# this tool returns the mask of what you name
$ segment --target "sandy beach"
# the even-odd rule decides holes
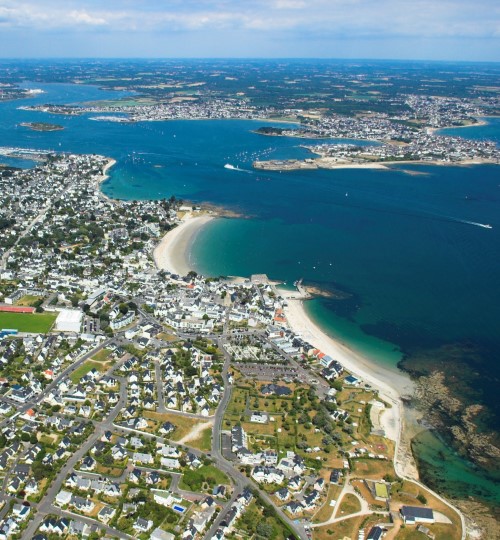
[[[108,200],[112,200],[111,198],[104,194],[101,188],[101,184],[109,178],[108,172],[110,168],[116,164],[116,160],[109,158],[106,164],[103,168],[103,174],[96,178],[96,189],[98,196]]]
[[[387,437],[396,442],[395,461],[395,468],[398,474],[402,476],[417,479],[418,474],[409,445],[409,441],[404,436],[403,423],[406,417],[401,397],[413,395],[414,385],[410,378],[395,368],[393,369],[373,363],[359,353],[327,335],[323,330],[311,320],[305,309],[301,293],[287,294],[287,306],[284,311],[290,327],[296,333],[326,354],[337,360],[350,372],[379,391],[380,398],[392,406],[383,411],[380,416],[380,422]]]
[[[165,270],[173,274],[177,274],[183,276],[187,274],[191,269],[188,264],[189,246],[192,240],[202,227],[212,220],[216,216],[208,215],[193,216],[190,212],[183,217],[180,224],[165,235],[153,252],[153,258],[158,269]]]

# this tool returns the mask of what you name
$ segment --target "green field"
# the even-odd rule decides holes
[[[104,372],[106,370],[102,363],[88,360],[81,365],[70,375],[70,379],[73,384],[78,384],[81,378],[93,369],[95,369],[100,372]]]
[[[203,466],[195,470],[189,470],[185,471],[180,481],[179,486],[182,489],[196,492],[200,491],[205,483],[212,487],[218,484],[222,484],[229,485],[230,483],[229,479],[226,474],[211,464],[207,466]]]
[[[110,355],[112,351],[108,349],[102,349],[92,357],[92,361],[104,362],[107,360]]]
[[[20,332],[43,333],[47,333],[52,327],[57,317],[58,313],[37,313],[33,314],[15,313],[0,312],[0,329],[16,329]]]

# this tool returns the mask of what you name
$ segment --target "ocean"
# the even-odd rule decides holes
[[[188,254],[195,269],[207,275],[248,275],[259,272],[289,284],[300,278],[332,295],[307,302],[308,313],[330,334],[379,362],[394,366],[403,359],[407,369],[452,371],[466,400],[486,406],[480,425],[484,431],[500,431],[500,414],[497,396],[500,373],[500,261],[500,168],[490,165],[463,167],[401,164],[389,171],[350,169],[282,172],[254,171],[251,165],[255,159],[281,159],[310,156],[306,147],[314,142],[298,139],[261,136],[251,132],[271,121],[182,121],[124,124],[88,120],[88,115],[72,117],[17,110],[20,105],[40,103],[74,103],[116,98],[120,94],[87,86],[35,84],[47,93],[28,100],[0,103],[0,134],[3,145],[109,155],[118,161],[102,188],[107,196],[125,199],[160,199],[169,196],[226,207],[241,214],[241,218],[215,220],[199,233]],[[493,471],[481,471],[456,454],[437,433],[426,431],[415,440],[414,448],[422,476],[430,485],[451,496],[470,494],[488,502],[500,501],[499,482]],[[457,136],[500,139],[500,120],[491,118],[489,125],[453,130]],[[20,121],[63,124],[65,131],[37,132],[19,126]],[[226,163],[239,167],[240,171],[223,168]]]

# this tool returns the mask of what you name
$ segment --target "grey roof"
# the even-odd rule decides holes
[[[408,506],[403,506],[400,511],[401,515],[405,517],[405,519],[413,519],[417,518],[426,519],[434,519],[433,510],[429,508],[418,507]]]

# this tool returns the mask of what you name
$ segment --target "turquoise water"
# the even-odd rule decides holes
[[[500,504],[500,491],[498,487],[498,482],[471,465],[451,450],[435,431],[426,430],[416,436],[412,442],[412,451],[416,457],[421,479],[426,485],[433,486],[437,491],[454,495],[459,498],[473,497],[488,501],[495,505]]]
[[[102,190],[109,196],[126,199],[156,199],[174,196],[196,202],[210,202],[239,211],[248,218],[216,220],[208,225],[197,237],[189,257],[197,269],[209,275],[247,275],[259,272],[290,283],[299,278],[316,286],[345,293],[346,300],[318,299],[308,303],[308,311],[328,332],[381,362],[394,366],[404,353],[411,364],[413,356],[452,344],[457,351],[466,346],[477,351],[473,364],[466,355],[459,358],[465,367],[457,376],[468,383],[469,399],[483,402],[491,413],[484,418],[485,429],[498,429],[500,416],[497,397],[499,375],[500,275],[498,252],[500,244],[500,217],[499,168],[494,166],[456,167],[402,166],[391,171],[346,169],[331,171],[257,172],[250,167],[254,159],[308,157],[303,140],[259,136],[251,131],[270,122],[230,121],[182,121],[124,124],[89,121],[87,117],[70,117],[17,110],[18,105],[38,103],[72,103],[115,98],[123,93],[102,91],[95,87],[34,84],[47,92],[33,99],[0,104],[0,134],[3,145],[105,154],[118,160]],[[417,445],[422,468],[432,477],[444,479],[439,486],[444,492],[456,493],[456,483],[445,481],[456,477],[456,459],[433,460]],[[65,126],[64,132],[33,132],[17,126],[20,122],[53,122]],[[488,126],[455,130],[459,136],[478,137],[499,132],[497,119]],[[471,488],[487,481],[479,474],[465,462],[459,461],[472,474],[464,480]],[[439,361],[451,368],[456,359],[444,356]],[[243,172],[224,169],[225,162],[241,167]],[[492,224],[492,229],[481,228],[480,224]],[[490,492],[478,495],[491,500]],[[469,370],[476,377],[469,381]],[[445,445],[443,452],[453,454]]]

